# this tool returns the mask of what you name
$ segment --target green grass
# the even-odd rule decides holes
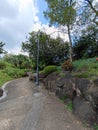
[[[98,75],[98,61],[96,61],[96,57],[93,58],[85,59],[78,60],[73,62],[74,68],[73,75],[81,78],[88,78],[97,77]]]
[[[23,77],[27,70],[25,69],[21,69],[17,68],[13,65],[9,63],[2,61],[0,61],[0,87],[6,82],[16,78]]]
[[[12,80],[13,78],[8,75],[7,74],[2,72],[2,70],[0,70],[0,87],[6,82]]]
[[[69,101],[67,104],[67,106],[68,110],[72,111],[73,110],[73,106],[72,101]]]
[[[66,107],[69,111],[72,111],[73,110],[73,106],[72,101],[67,101],[69,102],[65,103]],[[59,99],[64,102],[65,102],[65,100],[69,97],[65,94],[64,96]]]
[[[98,125],[96,124],[95,123],[94,128],[96,130],[98,130]]]
[[[64,96],[60,98],[63,102],[67,99],[67,95],[65,94],[66,95],[62,95]]]

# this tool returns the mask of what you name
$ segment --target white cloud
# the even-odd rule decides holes
[[[22,41],[25,41],[25,37],[27,36],[29,32],[34,31],[38,31],[39,29],[43,30],[48,34],[49,34],[53,33],[52,35],[54,37],[56,37],[58,35],[57,28],[53,27],[49,27],[47,23],[47,25],[42,24],[38,17],[38,13],[40,13],[39,9],[38,8],[38,0],[0,0],[0,41],[2,41],[6,43],[5,48],[8,52],[16,53],[20,52],[21,48],[21,45]],[[60,36],[62,37],[66,37],[67,38],[64,38],[68,40],[68,36],[66,34],[64,35],[63,33],[59,33]],[[52,32],[56,32],[54,33]]]
[[[26,35],[30,32],[33,25],[33,22],[38,22],[39,20],[37,16],[36,15],[38,11],[35,5],[34,0],[1,0],[0,3],[0,8],[1,6],[0,11],[0,41],[4,41],[6,43],[5,48],[11,52],[12,50],[17,51],[21,50],[20,49],[21,43],[25,38]]]
[[[48,23],[47,25],[43,24],[42,24],[39,22],[38,22],[34,24],[32,30],[36,32],[40,30],[47,33],[47,34],[53,36],[51,37],[55,38],[59,36],[63,39],[65,40],[63,41],[69,41],[68,35],[65,31],[64,33],[61,28],[57,28],[53,26],[49,27]]]

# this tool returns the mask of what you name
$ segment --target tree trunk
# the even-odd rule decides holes
[[[72,43],[70,31],[70,27],[71,26],[67,25],[68,31],[69,43],[69,58],[72,63],[72,56],[73,52],[72,47]]]

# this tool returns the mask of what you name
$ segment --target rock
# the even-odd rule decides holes
[[[71,76],[71,72],[69,71],[63,71],[64,74],[65,72],[65,78],[69,79],[73,76]]]
[[[70,72],[68,71],[63,71],[59,73],[59,74],[55,72],[55,73],[50,74],[46,77],[45,77],[43,81],[44,81],[45,87],[50,91],[55,93],[55,95],[61,99],[66,103],[70,101],[74,102],[73,103],[73,110],[74,114],[80,118],[85,123],[91,124],[92,125],[97,122],[98,122],[98,79],[94,80],[95,81],[82,78],[72,77]]]
[[[73,99],[76,94],[74,89],[73,88],[73,84],[71,80],[72,79],[65,79],[65,82],[63,90],[64,92],[67,96],[68,99],[69,97],[72,101]]]
[[[84,100],[83,98],[79,97],[76,96],[74,100],[73,101],[73,113],[77,116],[85,123],[85,122],[91,125],[93,125],[95,122],[96,118],[95,111],[94,113],[93,108],[90,103]]]
[[[0,87],[0,98],[3,94],[3,91]]]
[[[31,80],[35,82],[36,80],[36,74],[34,74],[30,73],[29,76],[29,80]]]
[[[40,79],[42,79],[46,77],[47,76],[43,73],[40,73],[39,76]]]
[[[89,90],[92,84],[90,81],[90,80],[82,78],[75,78],[74,81],[75,79],[74,83],[75,81],[75,87],[78,94],[79,90],[80,92],[79,96],[81,96],[85,98],[87,100],[89,100],[89,92],[90,94]]]
[[[98,86],[98,79],[95,79],[93,82],[95,86]]]
[[[57,86],[56,90],[55,95],[61,99],[63,98],[65,94],[62,88],[58,88]]]
[[[57,87],[59,88],[63,88],[63,87],[65,83],[65,78],[61,78],[57,80],[56,83]]]

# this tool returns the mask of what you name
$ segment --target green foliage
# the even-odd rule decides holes
[[[1,70],[0,71],[0,87],[6,82],[13,79],[13,78],[8,75]]]
[[[72,111],[73,110],[73,106],[72,101],[69,101],[67,104],[67,106],[68,110]]]
[[[39,32],[31,32],[29,35],[29,36],[26,41],[27,42],[22,43],[22,49],[26,52],[28,52],[30,57],[33,61],[34,64],[35,62],[34,67],[35,69],[36,65],[37,51],[38,47],[37,49],[38,38],[39,40],[39,66],[40,70],[44,68],[45,66],[50,65],[56,65],[60,64],[60,62],[64,60],[64,58],[67,54],[67,49],[66,47],[68,43],[63,41],[61,38],[54,39],[52,38],[48,35],[46,33],[40,32],[40,37],[39,34],[38,36]]]
[[[25,76],[25,75],[27,71],[27,69],[22,69],[16,68],[13,64],[7,63],[9,62],[0,61],[0,86],[1,86],[6,82],[15,78],[17,78]]]
[[[70,0],[53,0],[55,1],[46,0],[48,7],[48,8],[44,13],[45,17],[50,20],[50,24],[54,24],[58,26],[62,25],[67,27],[68,32],[69,40],[70,41],[68,45],[69,47],[69,57],[72,62],[72,45],[71,32],[74,22],[75,24],[76,18],[76,9],[75,11],[76,2],[73,0],[68,1]]]
[[[73,49],[75,57],[73,57],[77,59],[84,58],[88,58],[93,57],[97,55],[98,55],[98,35],[97,37],[98,33],[98,29],[95,25],[91,26],[92,25],[88,26],[84,31],[83,29],[81,34],[82,34],[78,39],[76,38],[74,42]]]
[[[98,130],[98,125],[96,124],[94,124],[94,129],[97,130]]]
[[[22,55],[23,54],[15,55],[11,54],[7,54],[3,57],[4,61],[5,61],[9,63],[13,64],[13,66],[14,66],[21,69],[28,69],[32,68],[32,63],[28,56]]]
[[[69,0],[55,0],[51,2],[50,0],[46,0],[47,4],[48,4],[48,8],[44,13],[45,17],[50,19],[50,23],[55,23],[59,25],[69,25],[73,24],[75,20],[76,12],[74,8],[73,7],[75,6],[75,2],[72,0],[69,2]]]
[[[65,94],[66,95],[62,95],[64,96],[60,98],[63,102],[67,99],[67,95]]]
[[[96,57],[92,58],[79,60],[73,62],[74,68],[73,75],[78,76],[76,77],[86,78],[90,78],[97,77],[98,75],[98,61],[96,61]]]
[[[43,73],[47,75],[55,71],[57,71],[57,66],[50,65],[52,66],[46,66],[43,71]]]
[[[24,69],[14,68],[8,67],[4,70],[2,71],[11,77],[14,78],[22,77],[25,73],[27,71]]]
[[[66,71],[70,71],[74,68],[73,67],[72,61],[71,63],[69,59],[62,64],[62,69]]]
[[[4,45],[6,44],[1,41],[0,44],[0,54],[7,52],[3,49]]]
[[[1,61],[0,62],[0,69],[2,69],[6,68],[6,66],[5,62]]]

